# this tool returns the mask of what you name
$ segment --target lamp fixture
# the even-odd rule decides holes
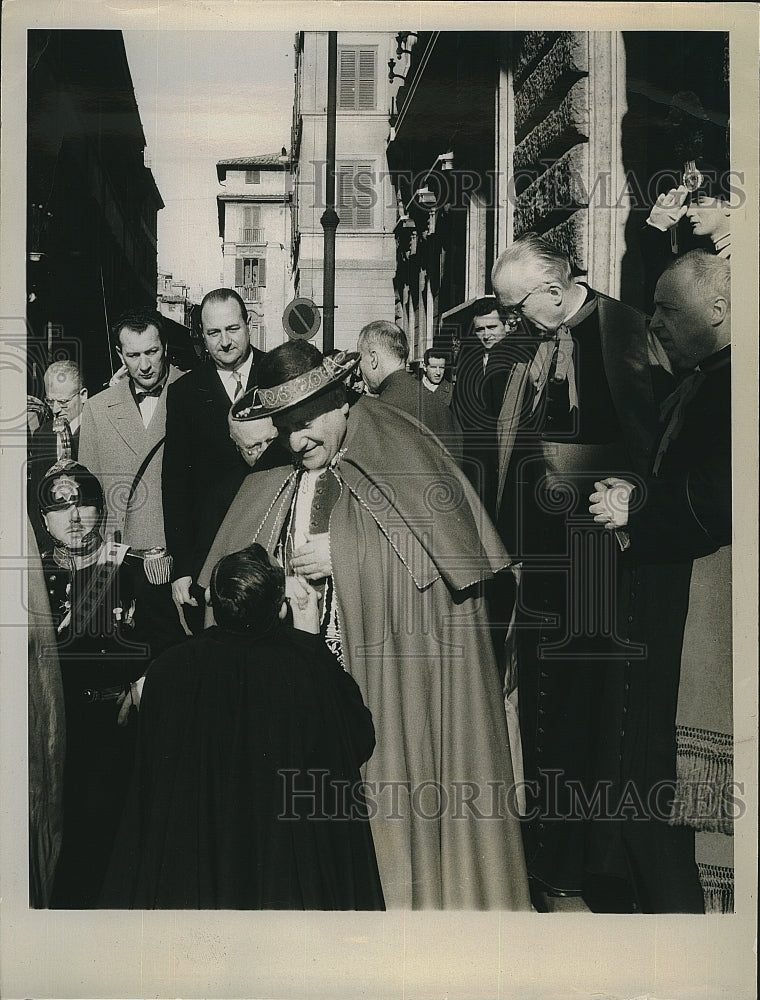
[[[396,59],[395,61],[392,57],[388,62],[389,71],[388,76],[389,83],[393,83],[394,78],[398,78],[402,80],[406,79],[406,75],[395,73]]]
[[[403,47],[411,36],[418,37],[417,32],[406,31],[396,33],[396,40],[397,44],[396,53],[399,59],[403,53],[411,54],[411,49]]]
[[[417,202],[420,206],[426,209],[433,208],[436,204],[437,199],[435,194],[429,187],[425,186],[417,189],[414,193],[413,200]]]
[[[453,169],[454,155],[451,151],[439,155],[436,162],[439,164],[442,171],[449,171]]]

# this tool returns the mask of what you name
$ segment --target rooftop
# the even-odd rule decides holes
[[[218,178],[220,183],[225,179],[227,170],[236,169],[288,169],[290,165],[290,159],[286,149],[282,147],[281,153],[265,153],[244,157],[228,158],[218,161],[216,165]]]

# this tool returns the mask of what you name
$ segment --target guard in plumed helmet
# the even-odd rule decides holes
[[[140,561],[130,556],[128,547],[104,536],[105,502],[101,483],[86,467],[65,459],[50,467],[39,486],[40,515],[53,544],[42,556],[43,569],[56,632],[66,711],[66,747],[63,842],[51,903],[52,907],[83,908],[95,906],[121,813],[124,789],[132,768],[137,722],[135,710],[151,651],[141,635],[132,577],[143,569]]]

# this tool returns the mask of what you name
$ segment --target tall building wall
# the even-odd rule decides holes
[[[387,65],[395,49],[395,37],[388,33],[339,32],[336,131],[336,210],[340,219],[336,235],[335,348],[354,349],[359,329],[374,318],[394,319],[395,242],[392,231],[396,220],[395,197],[384,156],[389,132],[389,109],[396,86],[389,83]],[[295,128],[299,139],[297,151],[294,232],[295,292],[322,305],[323,271],[323,232],[320,219],[325,208],[327,78],[328,36],[326,32],[303,32],[296,79]]]
[[[96,392],[118,364],[109,345],[109,326],[128,308],[155,307],[157,268],[157,213],[164,206],[150,170],[144,163],[145,140],[121,32],[89,30],[35,31],[28,32],[29,65],[27,95],[27,277],[30,371],[30,391],[40,393],[43,368],[56,357],[69,357],[80,365],[89,391]]]

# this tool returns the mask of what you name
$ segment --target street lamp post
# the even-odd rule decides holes
[[[337,32],[328,32],[328,66],[327,127],[325,201],[326,207],[320,221],[324,232],[323,275],[323,350],[325,353],[334,349],[335,272],[335,242],[336,230],[340,221],[335,209],[335,155],[336,109],[337,45]]]

